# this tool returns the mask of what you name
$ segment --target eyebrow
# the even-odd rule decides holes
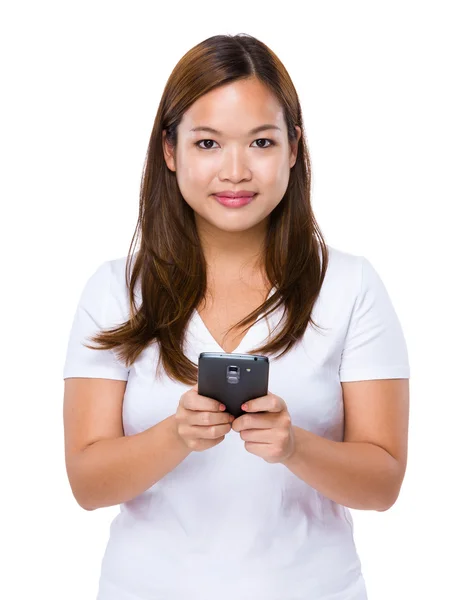
[[[255,134],[261,131],[272,129],[275,129],[281,131],[280,127],[272,124],[265,124],[260,126],[256,127],[248,132],[249,135]],[[206,131],[218,135],[222,135],[222,132],[210,127],[206,126],[200,126],[189,130],[192,132],[201,131]]]

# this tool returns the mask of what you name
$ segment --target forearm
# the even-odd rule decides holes
[[[327,439],[299,427],[293,426],[295,438],[295,450],[292,456],[282,463],[302,480],[328,498],[347,507],[360,510],[386,510],[394,503],[400,488],[398,462],[387,452],[378,446],[364,442],[338,442]]]
[[[134,498],[149,488],[182,462],[191,452],[178,437],[173,415],[138,434],[112,439],[100,440],[84,449],[76,458],[73,468],[74,496],[82,507],[89,510],[116,505]]]

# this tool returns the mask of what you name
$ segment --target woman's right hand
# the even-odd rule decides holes
[[[188,448],[193,451],[202,451],[213,447],[223,441],[226,434],[232,429],[231,425],[235,418],[227,412],[220,409],[221,403],[214,399],[199,395],[197,391],[197,384],[182,394],[175,416],[176,426],[178,435]]]

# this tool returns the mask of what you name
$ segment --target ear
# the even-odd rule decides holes
[[[174,148],[168,143],[166,135],[167,133],[165,129],[162,133],[162,143],[164,158],[168,168],[172,171],[176,171],[174,152]]]
[[[301,137],[302,132],[300,127],[299,126],[295,126],[295,127],[297,134],[297,138],[295,142],[291,145],[291,159],[290,168],[291,168],[295,165],[297,157],[298,148],[298,144]]]

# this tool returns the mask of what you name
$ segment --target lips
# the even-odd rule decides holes
[[[214,195],[216,201],[225,206],[231,208],[238,208],[246,205],[252,202],[254,198],[258,194],[254,194],[249,196],[244,196],[228,197],[220,195]]]
[[[250,198],[254,196],[255,192],[246,191],[234,192],[228,191],[224,191],[219,193],[213,194],[216,196],[220,198]]]

